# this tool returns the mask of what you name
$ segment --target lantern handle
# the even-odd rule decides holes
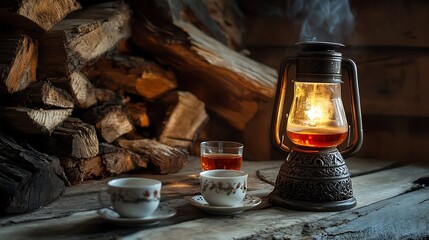
[[[291,150],[291,148],[284,144],[285,136],[285,128],[287,119],[283,119],[283,117],[287,118],[287,116],[284,112],[284,105],[286,92],[287,78],[287,74],[291,66],[295,64],[296,66],[296,58],[284,58],[280,64],[276,94],[273,107],[273,113],[271,127],[271,140],[273,144],[276,148],[282,152],[289,153]]]
[[[344,149],[340,151],[342,155],[346,158],[350,157],[356,154],[360,149],[362,145],[363,141],[363,129],[362,124],[361,111],[359,91],[357,71],[357,66],[352,60],[347,58],[342,58],[342,67],[346,69],[349,82],[348,87],[349,85],[349,93],[351,97],[351,112],[353,125],[352,129],[353,133],[353,139],[351,145],[349,145]]]

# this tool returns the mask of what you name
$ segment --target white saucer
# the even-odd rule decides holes
[[[219,215],[235,215],[240,213],[244,211],[255,207],[261,203],[262,202],[260,198],[256,196],[251,196],[247,195],[239,205],[233,207],[213,206],[209,205],[204,199],[202,195],[197,195],[195,196],[185,196],[184,199],[194,206],[203,210],[209,213]]]
[[[161,220],[169,218],[176,214],[176,210],[172,208],[165,206],[159,206],[152,215],[142,218],[128,218],[120,217],[120,215],[111,209],[107,208],[100,209],[96,212],[100,217],[104,219],[115,223],[119,225],[126,226],[135,226],[150,225],[157,224]]]

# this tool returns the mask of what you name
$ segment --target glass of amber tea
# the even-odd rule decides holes
[[[240,170],[242,165],[243,157],[243,144],[237,142],[225,141],[206,141],[201,143],[200,148],[201,153],[200,154],[201,169],[204,171],[217,169]]]

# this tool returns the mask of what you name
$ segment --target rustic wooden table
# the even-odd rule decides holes
[[[243,170],[249,173],[248,194],[258,196],[264,200],[258,207],[235,216],[221,216],[209,214],[187,203],[182,197],[199,194],[198,172],[200,172],[198,158],[191,157],[189,164],[177,174],[161,175],[139,174],[142,176],[159,179],[163,182],[162,195],[162,205],[177,209],[177,215],[152,226],[122,227],[101,218],[95,213],[100,207],[97,198],[98,192],[106,183],[107,179],[96,181],[87,181],[82,184],[67,188],[63,196],[51,204],[31,213],[0,218],[0,239],[172,239],[300,239],[304,238],[371,239],[395,239],[402,238],[421,239],[429,237],[429,189],[424,187],[428,185],[429,168],[414,165],[400,166],[391,163],[364,159],[350,159],[346,161],[352,176],[354,194],[358,202],[357,207],[340,212],[302,212],[271,206],[267,197],[274,187],[269,183],[275,180],[282,161],[244,162]]]

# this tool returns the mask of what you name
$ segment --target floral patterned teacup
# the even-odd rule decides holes
[[[215,206],[225,206],[230,207],[239,205],[245,197],[247,190],[247,182],[248,174],[242,171],[234,170],[208,170],[200,173],[200,180],[201,194],[208,204]]]
[[[108,187],[103,189],[99,193],[99,201],[103,207],[107,207],[110,208],[116,212],[122,217],[129,218],[142,218],[151,215],[156,210],[159,205],[160,200],[161,188],[162,183],[157,180],[145,178],[120,178],[112,180],[107,183]],[[101,195],[104,191],[110,194],[111,206],[102,201]]]

